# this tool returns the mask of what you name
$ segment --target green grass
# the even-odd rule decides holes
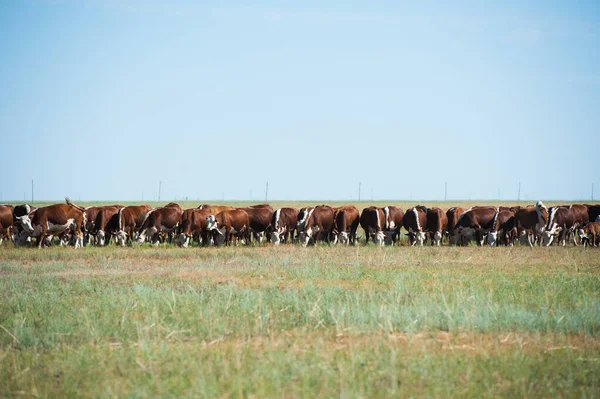
[[[571,248],[455,248],[299,247],[295,246],[236,248],[85,248],[14,249],[6,245],[0,250],[0,396],[212,397],[233,396],[275,397],[492,396],[597,396],[600,392],[600,259],[597,249]]]

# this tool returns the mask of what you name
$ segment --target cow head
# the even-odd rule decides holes
[[[221,233],[218,228],[218,223],[214,215],[210,215],[206,218],[207,226],[207,230],[212,231],[212,230],[216,230],[219,233]]]
[[[180,247],[187,248],[189,244],[191,239],[191,234],[181,233],[178,240],[178,244]]]
[[[375,244],[382,246],[385,244],[385,235],[383,231],[377,231],[379,232],[372,233],[372,239]]]
[[[586,231],[586,229],[582,228],[578,230],[579,238],[580,236],[582,246],[587,246],[585,245],[589,243],[589,238],[590,238]]]
[[[281,238],[279,232],[275,231],[274,230],[271,234],[271,240],[275,245],[279,245],[281,241]]]
[[[305,247],[307,246],[311,238],[318,230],[317,226],[313,228],[312,226],[306,229],[299,234],[299,240],[302,246]]]
[[[31,219],[28,215],[25,215],[15,218],[16,220],[20,225],[23,229],[23,230],[29,234],[31,234],[34,232],[34,228],[33,228]]]
[[[438,231],[436,231],[433,238],[436,245],[439,246],[440,246],[442,238],[442,233]]]
[[[104,246],[106,241],[106,235],[104,231],[102,230],[98,230],[96,234],[96,236],[97,244],[100,246]]]
[[[497,235],[498,235],[497,231],[490,231],[488,235],[488,241],[489,245],[493,247],[497,245]]]
[[[340,232],[338,235],[338,237],[340,244],[345,245],[349,243],[349,237],[347,232]]]
[[[126,244],[127,239],[127,235],[124,230],[117,231],[119,232],[114,233],[114,238],[117,245],[121,246],[125,246]]]

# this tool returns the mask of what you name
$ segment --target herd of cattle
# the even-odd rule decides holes
[[[170,203],[163,207],[153,208],[148,205],[123,206],[119,205],[83,207],[73,204],[67,197],[66,202],[38,208],[27,205],[0,205],[0,240],[11,239],[16,246],[32,245],[34,237],[38,247],[52,244],[55,237],[62,245],[72,244],[76,247],[88,245],[105,246],[112,238],[117,245],[123,246],[134,241],[139,243],[150,242],[157,245],[161,242],[176,240],[179,246],[188,247],[193,240],[202,245],[229,245],[243,242],[248,245],[254,240],[259,243],[265,239],[275,244],[298,242],[304,246],[323,240],[333,244],[356,244],[359,226],[364,230],[365,244],[370,240],[379,245],[398,245],[402,227],[406,230],[410,245],[423,245],[429,240],[431,244],[439,246],[446,237],[450,245],[467,245],[471,240],[482,246],[487,242],[491,246],[512,246],[516,240],[533,245],[549,245],[573,239],[574,244],[598,246],[600,237],[600,205],[571,205],[547,207],[539,200],[535,205],[508,207],[476,206],[466,209],[454,207],[444,211],[436,207],[415,206],[405,211],[395,206],[364,208],[361,213],[355,206],[332,207],[324,205],[299,209],[286,207],[275,210],[268,204],[240,207],[202,205],[197,208],[183,210],[177,203]]]

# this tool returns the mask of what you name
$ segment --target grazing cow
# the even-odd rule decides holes
[[[329,243],[329,235],[331,232],[333,225],[333,218],[334,210],[330,206],[324,205],[319,205],[312,210],[303,230],[299,235],[299,239],[303,247],[308,246],[309,240],[313,239],[315,243],[323,236]]]
[[[14,207],[11,205],[0,205],[0,245],[5,238],[10,239],[13,228],[13,217]]]
[[[242,208],[237,208],[244,211],[248,214],[250,222],[250,228],[253,235],[255,239],[260,243],[265,235],[269,233],[269,229],[270,231],[274,212],[270,206],[254,206]]]
[[[97,230],[96,225],[96,221],[99,214],[102,210],[108,207],[113,207],[122,208],[122,205],[114,204],[116,205],[100,206],[92,206],[85,208],[85,222],[83,228],[83,242],[85,247],[89,242],[91,237],[95,238]]]
[[[452,207],[446,212],[447,220],[447,230],[448,234],[454,231],[454,229],[460,217],[465,211],[466,210],[460,207]]]
[[[536,242],[541,246],[541,237],[548,219],[548,210],[542,201],[538,201],[535,206],[528,206],[524,208],[518,207],[514,207],[515,219],[515,225],[517,229],[517,237],[527,236],[528,243],[531,247]],[[535,238],[532,243],[529,233]]]
[[[428,209],[426,217],[426,231],[429,233],[431,241],[431,245],[440,246],[444,234],[447,229],[448,223],[447,215],[439,208],[436,207]]]
[[[178,204],[170,203],[164,207],[155,209],[150,212],[140,228],[138,230],[138,235],[137,242],[141,243],[145,242],[147,238],[155,245],[159,245],[159,235],[162,233],[167,233],[169,240],[171,243],[172,233],[176,231],[181,222],[182,210]]]
[[[272,226],[271,241],[276,245],[282,242],[288,242],[290,236],[293,242],[295,232],[297,228],[299,211],[295,208],[282,208],[275,211],[273,215]]]
[[[375,244],[382,246],[385,244],[385,234],[384,232],[386,216],[383,209],[373,206],[363,209],[360,218],[360,224],[365,232],[365,245],[367,245],[370,237]]]
[[[579,229],[579,234],[581,241],[582,246],[589,245],[593,247],[598,245],[598,239],[600,239],[600,222],[592,222]]]
[[[297,231],[298,237],[304,230],[305,225],[315,208],[313,207],[305,207],[300,209],[298,216]]]
[[[400,231],[403,226],[404,213],[401,208],[393,206],[387,206],[383,208],[385,222],[383,227],[383,231],[385,236],[385,243],[388,245],[393,245],[399,242]]]
[[[245,237],[246,244],[249,245],[251,233],[249,216],[244,210],[238,209],[226,210],[215,215],[211,214],[206,219],[208,231],[212,231],[216,235],[220,235],[224,237],[225,246],[229,246],[232,235],[241,235]],[[214,240],[216,244],[218,241],[215,236]]]
[[[411,246],[417,245],[422,246],[426,238],[425,232],[427,225],[427,219],[428,209],[423,206],[417,206],[407,210],[403,219],[403,227],[408,231],[409,241]]]
[[[489,232],[488,239],[490,246],[498,246],[501,240],[505,246],[513,246],[517,233],[515,222],[515,215],[513,211],[504,209],[499,211],[491,231]]]
[[[479,206],[470,208],[461,215],[454,229],[450,234],[450,245],[467,245],[470,240],[474,238],[479,246],[483,245],[486,236],[493,228],[498,211],[496,207]]]
[[[342,245],[350,244],[354,245],[356,242],[356,233],[359,223],[359,210],[354,206],[348,205],[334,209],[334,214],[332,232],[334,235],[334,244],[336,244],[338,240]]]
[[[576,226],[574,214],[570,207],[557,206],[549,208],[549,213],[548,222],[543,233],[543,237],[542,244],[546,246],[550,246],[555,236],[558,236],[558,241],[562,241],[562,245],[566,246],[566,239],[570,233],[572,233]],[[574,244],[577,245],[575,236],[573,235]]]
[[[68,232],[73,234],[75,241],[75,248],[82,246],[82,227],[85,221],[85,208],[75,205],[66,197],[66,204],[57,204],[39,208],[26,215],[18,217],[20,223],[27,235],[38,238],[37,246],[40,248],[45,245],[45,240],[48,235],[59,235]]]
[[[134,206],[128,206],[119,210],[118,215],[118,225],[117,232],[114,234],[117,245],[125,246],[128,240],[134,241],[136,233],[141,227],[152,210],[151,205],[136,205]]]
[[[118,229],[118,219],[119,207],[115,206],[106,206],[98,212],[94,225],[95,227],[95,232],[90,232],[91,234],[95,233],[95,237],[96,245],[101,246],[108,244],[112,233]]]
[[[183,212],[182,221],[178,243],[179,246],[187,248],[192,239],[200,240],[201,237],[203,245],[208,245],[209,242],[206,218],[211,214],[210,209],[187,209]]]

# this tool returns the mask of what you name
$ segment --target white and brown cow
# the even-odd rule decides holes
[[[209,240],[206,219],[211,213],[210,209],[186,209],[183,213],[181,227],[178,241],[178,245],[182,247],[187,248],[191,240],[198,240],[198,243],[202,238],[202,242],[205,246],[209,244]]]
[[[65,233],[70,233],[73,235],[75,248],[81,247],[83,243],[82,231],[82,227],[85,221],[85,208],[75,205],[66,197],[66,204],[57,204],[39,208],[26,215],[18,217],[20,224],[27,235],[31,237],[37,237],[37,244],[38,248],[45,246],[47,236],[52,235],[61,235]]]
[[[409,238],[409,242],[411,246],[417,245],[421,246],[425,243],[426,236],[425,232],[427,227],[427,215],[428,209],[423,206],[417,206],[407,210],[404,216],[403,223],[404,228],[407,230]]]
[[[213,232],[213,234],[222,236],[226,246],[229,246],[232,238],[235,235],[244,237],[247,245],[250,245],[250,235],[251,237],[250,220],[248,215],[244,210],[238,209],[226,210],[214,215],[210,215],[206,218],[207,226],[207,230]],[[215,244],[220,241],[215,237],[214,240]]]
[[[139,205],[129,206],[119,209],[117,218],[118,222],[118,227],[116,233],[113,233],[117,245],[125,246],[127,242],[135,240],[137,232],[141,227],[152,210],[152,206],[144,204],[145,205]]]
[[[299,240],[302,246],[307,246],[312,238],[314,243],[318,242],[322,236],[329,243],[329,236],[332,230],[333,224],[333,219],[334,211],[332,207],[325,205],[319,205],[312,210],[304,227],[304,229],[299,235]]]
[[[271,241],[276,245],[277,245],[283,242],[289,242],[290,236],[293,242],[295,232],[297,228],[299,211],[297,208],[285,207],[276,210],[273,215],[272,226]]]
[[[493,226],[488,235],[488,243],[492,246],[498,246],[502,241],[505,246],[513,246],[515,238],[517,237],[517,229],[515,223],[515,213],[511,210],[502,209],[504,210],[499,210]]]
[[[170,242],[172,235],[177,229],[181,222],[182,210],[178,204],[174,203],[169,203],[166,206],[152,210],[148,215],[146,219],[138,230],[138,234],[137,243],[144,243],[148,238],[153,245],[159,245],[159,235],[162,233],[167,234]]]
[[[460,217],[465,211],[465,209],[461,207],[451,207],[451,208],[447,210],[446,214],[448,223],[447,226],[447,234],[449,235],[450,232],[454,231],[454,229]]]
[[[558,206],[549,208],[549,213],[548,222],[542,236],[542,245],[547,246],[551,245],[555,237],[557,237],[558,241],[562,241],[562,245],[565,246],[567,237],[574,232],[577,225],[575,221],[575,217],[574,213],[570,207]],[[574,234],[573,235],[574,244],[577,245],[576,238]]]
[[[313,207],[304,207],[299,210],[297,228],[297,233],[299,238],[300,235],[304,230],[306,223],[310,217],[315,208]]]
[[[600,222],[591,222],[586,225],[582,228],[579,229],[579,234],[581,241],[582,246],[586,246],[588,245],[593,247],[598,245],[598,239],[600,239]]]
[[[440,246],[443,236],[447,229],[448,223],[447,215],[441,209],[437,207],[432,208],[428,209],[426,219],[427,224],[426,227],[426,231],[430,234],[431,245]]]
[[[399,242],[400,232],[403,225],[404,212],[401,208],[393,206],[387,206],[382,209],[384,213],[384,218],[385,222],[383,227],[383,231],[385,236],[385,241],[386,245],[393,245]]]
[[[245,211],[248,215],[250,222],[250,227],[252,234],[257,242],[260,243],[264,237],[270,232],[274,212],[271,206],[267,204],[260,204],[262,205],[257,205],[238,209]]]
[[[346,205],[334,209],[334,214],[332,230],[334,237],[334,243],[335,245],[338,241],[343,245],[351,244],[356,245],[356,233],[359,223],[359,211],[354,205]]]
[[[470,240],[475,239],[478,246],[483,246],[486,235],[492,230],[498,213],[498,208],[489,206],[475,206],[465,211],[459,219],[454,229],[450,234],[450,245],[467,245]]]
[[[105,206],[98,213],[94,224],[95,232],[89,232],[95,235],[95,243],[99,246],[105,246],[110,240],[111,235],[113,235],[115,230],[118,229],[118,215],[120,207],[118,206]]]
[[[531,247],[536,241],[540,246],[543,232],[548,220],[548,210],[542,201],[538,201],[535,206],[528,206],[523,208],[519,207],[515,207],[513,210],[515,214],[515,225],[517,229],[517,235],[520,239],[526,236],[529,244]],[[532,242],[530,235],[534,236]]]
[[[386,216],[383,209],[373,206],[364,208],[360,217],[360,224],[365,232],[365,245],[367,245],[370,238],[376,245],[384,246],[386,237],[384,232]]]

